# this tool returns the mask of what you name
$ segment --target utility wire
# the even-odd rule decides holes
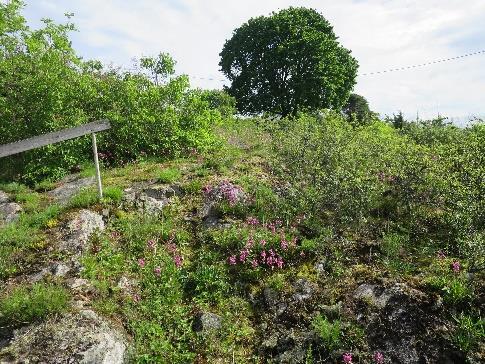
[[[459,56],[443,59],[441,59],[425,63],[408,66],[378,71],[366,73],[361,74],[361,76],[365,76],[385,73],[398,71],[422,67],[434,64],[451,61],[463,58],[481,54],[485,54],[485,50],[475,52],[466,54]]]
[[[476,55],[485,54],[485,50],[479,51],[462,55],[448,58],[441,59],[420,64],[413,65],[394,68],[389,69],[365,73],[360,74],[360,76],[367,76],[380,74],[399,71],[406,70],[423,67],[430,65],[446,62],[452,61],[472,56]],[[189,74],[189,78],[193,79],[224,82],[228,79],[219,79],[215,77],[204,77],[190,76]]]

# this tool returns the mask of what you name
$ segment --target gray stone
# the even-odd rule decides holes
[[[0,204],[0,224],[3,223],[10,223],[15,221],[19,218],[20,214],[22,211],[22,207],[18,204],[14,202],[6,202],[8,203],[4,203]]]
[[[181,189],[176,185],[169,186],[163,185],[153,185],[149,187],[143,186],[136,186],[125,189],[123,197],[123,205],[128,208],[134,208],[141,212],[151,215],[155,215],[156,216],[162,214],[163,208],[169,204],[171,198],[182,195]]]
[[[61,180],[61,185],[53,190],[48,192],[48,195],[54,199],[58,204],[64,205],[68,203],[72,197],[80,192],[84,188],[94,185],[95,181],[94,177],[79,178],[79,176],[70,176],[62,181]]]
[[[202,312],[195,316],[193,327],[194,331],[199,332],[204,332],[202,333],[213,331],[220,329],[222,324],[222,320],[220,316],[210,312]]]
[[[64,264],[60,262],[55,262],[51,267],[51,271],[53,275],[59,277],[64,277],[66,274],[70,272],[71,268]]]
[[[8,346],[0,351],[0,363],[60,363],[107,364],[121,364],[127,362],[127,345],[123,333],[113,328],[111,324],[90,310],[83,310],[78,313],[65,315],[15,332],[13,337]]]
[[[295,292],[292,297],[294,300],[299,301],[303,301],[309,299],[312,295],[314,291],[313,285],[310,282],[305,279],[301,278],[296,281],[294,285]]]
[[[74,293],[83,293],[83,294],[87,293],[92,292],[94,288],[90,282],[86,279],[79,278],[75,278],[69,282],[69,286],[70,290]]]
[[[364,301],[370,305],[379,308],[384,308],[387,304],[392,295],[388,290],[382,288],[375,285],[367,284],[362,284],[355,290],[354,296],[356,299]]]
[[[10,201],[9,195],[3,191],[0,190],[0,204],[6,203]]]
[[[104,230],[105,226],[102,216],[90,210],[82,210],[78,212],[76,217],[67,224],[67,232],[64,240],[61,244],[61,249],[66,250],[72,253],[80,253],[85,251],[91,235],[96,231],[100,231]]]

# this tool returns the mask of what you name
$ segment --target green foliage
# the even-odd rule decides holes
[[[232,117],[236,112],[236,102],[235,98],[229,95],[226,91],[222,90],[201,90],[200,93],[202,100],[206,101],[211,109],[218,110],[222,117],[227,118]]]
[[[158,176],[158,181],[162,183],[171,183],[175,182],[180,179],[182,175],[179,169],[175,168],[166,168],[161,171]]]
[[[456,251],[458,241],[465,240],[483,230],[485,221],[483,186],[484,164],[481,156],[485,155],[485,125],[477,125],[467,129],[457,129],[439,125],[428,128],[439,128],[441,133],[451,133],[430,144],[418,143],[385,123],[377,121],[356,128],[352,127],[339,116],[332,113],[322,113],[313,116],[305,115],[290,122],[282,122],[280,128],[274,131],[275,136],[273,145],[276,156],[272,166],[282,182],[288,186],[284,191],[284,197],[297,213],[306,213],[309,221],[316,221],[316,226],[321,225],[356,227],[375,221],[387,221],[407,233],[412,241],[427,239],[438,241]]]
[[[110,186],[103,189],[103,198],[108,201],[111,202],[118,204],[121,203],[123,196],[123,191],[121,188],[114,186]]]
[[[175,62],[164,52],[153,58],[145,57],[141,59],[139,70],[130,73],[115,69],[105,69],[96,61],[82,61],[71,47],[69,33],[75,29],[70,21],[60,25],[45,19],[41,30],[27,29],[25,20],[20,13],[22,6],[21,1],[16,1],[1,5],[0,12],[7,31],[0,34],[0,110],[0,145],[52,131],[75,126],[97,119],[107,119],[111,121],[112,129],[99,134],[99,148],[102,161],[107,165],[120,165],[143,156],[164,157],[182,154],[192,149],[203,150],[210,148],[214,141],[213,126],[221,122],[221,113],[209,106],[208,100],[199,93],[190,91],[187,76],[174,76]],[[88,136],[26,152],[3,159],[0,178],[10,180],[18,178],[31,184],[47,179],[55,180],[84,164],[92,158]]]
[[[30,287],[24,286],[15,287],[12,291],[7,292],[4,296],[0,298],[0,325],[13,327],[23,325],[35,321],[42,320],[49,315],[63,312],[67,307],[69,299],[69,295],[63,288],[51,285],[46,285],[38,283]]]
[[[362,96],[354,93],[352,93],[343,108],[342,111],[346,116],[349,122],[350,122],[354,125],[361,125],[371,121],[372,113],[369,107],[368,101]]]
[[[338,348],[342,345],[342,339],[341,337],[342,333],[341,322],[338,320],[331,322],[325,317],[319,314],[313,320],[312,324],[314,329],[318,336],[322,341],[326,349],[330,352]]]
[[[267,112],[284,116],[291,115],[295,116],[298,111],[309,109],[331,108],[339,110],[347,100],[354,84],[357,71],[357,61],[350,55],[350,51],[340,45],[331,25],[321,14],[312,9],[291,7],[269,15],[253,18],[235,30],[231,38],[225,44],[221,53],[220,67],[232,84],[227,90],[230,95],[236,97],[238,110],[245,114],[256,114]]]
[[[457,326],[453,339],[459,349],[465,352],[469,352],[474,349],[479,342],[483,342],[485,339],[485,320],[479,318],[475,318],[471,316],[462,313],[457,317],[455,319]]]

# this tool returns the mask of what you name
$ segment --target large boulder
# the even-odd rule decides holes
[[[80,210],[77,214],[67,225],[65,229],[65,236],[61,244],[61,249],[76,254],[84,252],[86,250],[89,239],[92,234],[97,231],[101,231],[105,229],[103,218],[100,214],[89,210]]]
[[[12,202],[8,194],[3,191],[0,191],[0,225],[7,224],[15,221],[19,218],[22,208],[18,203]]]
[[[77,175],[73,175],[67,177],[61,181],[59,186],[53,190],[49,191],[48,194],[51,197],[58,203],[61,205],[65,205],[69,203],[70,199],[77,194],[83,189],[90,186],[94,185],[95,181],[94,177],[81,178]]]
[[[367,328],[368,338],[370,345],[384,354],[392,363],[401,364],[428,363],[458,363],[465,362],[463,355],[457,352],[451,344],[443,337],[441,330],[448,324],[443,319],[440,306],[436,304],[436,300],[421,291],[399,282],[388,286],[379,284],[365,284],[359,286],[354,293],[354,298],[357,302],[356,312],[357,318],[361,325]]]
[[[20,214],[22,211],[22,207],[18,204],[14,202],[8,202],[6,203],[1,203],[0,206],[0,225],[3,224],[7,224],[15,221],[19,218]]]
[[[150,215],[159,216],[162,212],[164,207],[170,203],[170,199],[176,196],[182,196],[182,189],[177,185],[173,185],[169,186],[165,185],[154,184],[147,186],[134,186],[124,190],[123,205],[128,208],[133,208],[143,213]]]
[[[38,324],[15,331],[14,336],[7,346],[0,351],[0,363],[53,363],[114,364],[127,363],[127,343],[124,335],[107,321],[101,318],[94,312],[90,310],[83,310],[78,313],[69,314]]]

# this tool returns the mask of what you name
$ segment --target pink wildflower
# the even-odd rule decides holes
[[[150,239],[149,241],[148,239],[147,246],[150,250],[154,250],[156,246],[156,241],[154,239]]]
[[[280,257],[279,256],[276,260],[276,265],[277,263],[278,268],[282,269],[283,267],[284,262],[282,258]]]
[[[266,240],[262,239],[260,242],[261,246],[265,246],[267,244]]]
[[[264,261],[265,259],[267,254],[266,251],[263,250],[260,255],[261,255],[261,257]]]
[[[247,224],[253,226],[255,226],[259,224],[259,220],[257,218],[253,217],[248,217],[247,220]]]
[[[459,273],[461,268],[460,262],[458,261],[454,261],[451,265],[451,267],[454,273]]]
[[[179,255],[175,255],[173,258],[174,262],[176,267],[179,268],[182,266],[183,262],[183,257]]]
[[[352,362],[352,354],[350,353],[344,353],[342,357],[344,363],[349,364],[353,363]]]
[[[441,258],[441,260],[446,258],[446,254],[442,251],[440,250],[437,255],[440,260]]]
[[[237,262],[236,257],[237,256],[233,255],[229,257],[228,260],[229,264],[232,265],[236,265]]]
[[[383,364],[384,362],[384,355],[380,352],[375,352],[374,356],[373,357],[374,360],[376,364]]]
[[[161,272],[161,268],[157,266],[157,267],[154,268],[154,272],[156,276],[160,276]]]
[[[169,242],[166,244],[167,250],[168,252],[172,254],[175,254],[177,252],[177,248],[176,244]]]
[[[257,259],[253,259],[252,262],[252,267],[254,268],[258,267],[259,263],[258,263]]]
[[[138,264],[142,269],[145,265],[145,260],[142,258],[141,257],[138,261]]]
[[[249,251],[247,249],[240,251],[240,255],[239,258],[240,262],[245,262],[249,254]]]
[[[133,301],[136,303],[138,303],[141,299],[139,295],[138,294],[134,294],[132,297]]]

